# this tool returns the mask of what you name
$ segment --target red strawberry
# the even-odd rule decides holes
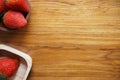
[[[6,3],[7,7],[13,10],[16,10],[25,12],[29,12],[29,8],[28,1],[26,0],[6,0]]]
[[[0,14],[4,9],[5,5],[3,0],[0,0]]]
[[[18,59],[10,58],[1,58],[0,61],[0,80],[7,80],[7,78],[12,76],[13,75],[14,75],[18,68],[19,64],[19,60]]]
[[[7,12],[6,12],[3,18],[3,23],[4,21],[5,26],[12,29],[21,28],[25,26],[26,26],[27,22],[27,21],[24,17],[22,13],[15,11],[11,11],[11,10]]]

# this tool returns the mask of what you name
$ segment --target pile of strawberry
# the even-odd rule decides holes
[[[28,3],[28,1],[26,0],[0,0],[0,18],[5,26],[8,28],[13,29],[21,28],[26,26],[27,25],[26,14],[28,14],[28,13],[30,9]]]
[[[20,63],[18,59],[14,58],[0,58],[0,80],[9,80],[9,78],[13,76],[16,72],[19,66],[19,62]]]

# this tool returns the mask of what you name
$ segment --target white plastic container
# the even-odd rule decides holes
[[[15,49],[2,44],[0,44],[0,58],[6,57],[10,57],[17,58],[20,60],[20,64],[17,71],[15,75],[8,80],[26,80],[31,69],[32,65],[32,60],[30,56],[22,52]]]

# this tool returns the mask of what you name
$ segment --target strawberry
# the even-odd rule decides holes
[[[7,80],[7,78],[12,77],[10,76],[14,75],[18,68],[19,64],[19,60],[18,59],[10,58],[1,58],[0,61],[0,80]]]
[[[26,0],[6,0],[6,3],[7,7],[13,10],[16,10],[24,12],[29,12],[29,8],[28,1]]]
[[[4,11],[5,5],[3,0],[0,0],[0,13],[2,13]]]
[[[12,29],[21,28],[25,26],[26,26],[27,22],[27,21],[23,15],[23,14],[17,11],[13,11],[11,10],[7,12],[6,12],[3,18],[3,22],[5,25],[7,27]]]

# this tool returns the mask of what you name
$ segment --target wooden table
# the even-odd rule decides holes
[[[27,27],[18,31],[8,33],[0,32],[0,43],[8,45],[27,53],[32,57],[33,61],[33,66],[29,78],[28,76],[28,80],[119,80],[120,78],[120,0],[30,0],[31,2],[31,14],[29,22]]]

